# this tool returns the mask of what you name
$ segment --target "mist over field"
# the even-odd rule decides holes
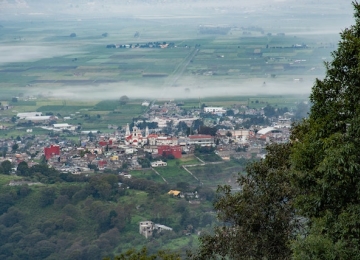
[[[262,80],[250,80],[239,83],[234,82],[230,83],[227,82],[223,84],[215,83],[209,86],[208,82],[198,82],[197,86],[189,84],[180,87],[172,88],[157,88],[153,86],[136,86],[124,83],[120,84],[103,84],[96,86],[67,86],[57,89],[48,89],[44,90],[40,88],[34,88],[26,92],[31,95],[36,95],[40,93],[52,98],[67,99],[91,100],[98,99],[114,99],[126,94],[129,98],[142,99],[172,99],[201,98],[221,96],[230,96],[277,95],[305,95],[310,92],[312,85],[310,82],[304,83],[268,83],[264,84]]]
[[[241,95],[274,94],[309,94],[316,77],[324,77],[323,61],[328,60],[339,39],[339,32],[353,22],[351,1],[295,0],[212,1],[167,0],[90,1],[0,0],[0,90],[9,86],[16,92],[32,95],[43,93],[56,97],[77,98],[111,98],[124,94],[136,98],[175,98]],[[105,49],[106,44],[130,44],[152,42],[174,41],[179,50],[166,55],[149,50],[130,49],[111,52]],[[287,48],[295,44],[309,45],[312,50],[281,51],[277,54],[266,48],[282,46]],[[231,28],[225,33],[202,33],[199,28]],[[260,58],[252,54],[259,48],[262,53],[263,64],[259,63]],[[145,78],[144,74],[154,75],[165,74],[164,78]],[[190,57],[192,51],[198,42],[199,50]],[[76,33],[76,38],[69,38],[70,33]],[[109,36],[100,37],[105,31]]]

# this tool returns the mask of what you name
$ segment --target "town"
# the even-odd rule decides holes
[[[21,129],[26,133],[21,136],[13,136],[0,139],[1,162],[10,161],[12,166],[12,172],[16,173],[17,166],[22,162],[26,162],[29,167],[44,161],[51,167],[61,172],[68,172],[74,174],[90,174],[96,172],[117,172],[121,174],[128,174],[132,170],[148,168],[166,167],[168,160],[191,156],[199,149],[206,147],[219,159],[226,161],[241,158],[248,159],[265,158],[265,145],[274,142],[283,143],[289,140],[291,124],[294,120],[294,111],[290,111],[286,108],[275,108],[268,104],[256,109],[243,105],[228,107],[213,107],[202,104],[190,110],[181,109],[183,104],[175,101],[142,101],[141,106],[146,107],[144,114],[125,125],[119,126],[115,124],[107,125],[111,132],[104,133],[98,130],[82,130],[80,126],[65,123],[69,117],[59,118],[53,115],[44,115],[40,112],[17,113],[12,117],[1,118],[3,122],[10,121],[14,124],[14,128]],[[34,127],[48,130],[48,134],[35,136],[32,132]],[[71,133],[78,138],[67,139],[62,137],[62,133]],[[8,105],[2,105],[1,109],[15,109]],[[0,124],[0,130],[9,128]],[[32,127],[20,127],[26,123]]]

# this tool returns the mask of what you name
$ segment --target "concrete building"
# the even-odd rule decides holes
[[[147,238],[152,236],[154,227],[154,223],[151,221],[144,221],[139,223],[139,233]]]
[[[170,231],[174,230],[170,227],[164,225],[158,224],[156,224],[151,221],[144,221],[139,223],[139,233],[147,238],[152,236],[154,231],[159,232],[166,231]]]
[[[157,161],[155,162],[151,162],[151,167],[162,167],[167,166],[167,163],[162,161]]]
[[[207,113],[219,114],[223,114],[226,113],[226,110],[222,108],[224,107],[204,107],[204,112]]]
[[[29,117],[33,117],[42,116],[42,112],[26,112],[24,113],[18,113],[17,116],[19,119],[27,119]]]
[[[182,157],[182,150],[181,146],[175,146],[165,145],[161,145],[163,146],[158,146],[158,154],[163,156],[167,156],[171,155],[175,157],[174,158],[178,159]]]
[[[210,135],[204,135],[198,134],[200,135],[189,135],[188,138],[187,143],[190,145],[213,145],[214,143],[214,137]]]
[[[54,156],[56,155],[60,155],[60,147],[57,145],[51,145],[50,147],[46,147],[44,148],[44,152],[46,160],[48,160]]]

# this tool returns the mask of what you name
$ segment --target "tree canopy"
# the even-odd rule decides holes
[[[215,204],[215,209],[218,213],[218,217],[224,224],[214,229],[214,234],[202,236],[200,250],[193,259],[216,259],[219,257],[230,257],[230,259],[289,259],[291,255],[291,249],[289,243],[290,239],[295,239],[296,232],[292,232],[299,229],[300,223],[295,216],[295,209],[293,203],[293,198],[296,194],[296,190],[290,183],[290,176],[287,174],[289,169],[290,144],[274,144],[268,147],[268,156],[263,160],[250,164],[247,168],[248,175],[240,175],[238,182],[242,192],[232,192],[230,186],[224,186],[219,188],[218,193],[218,197]]]
[[[295,251],[298,259],[311,258],[325,259],[321,252],[333,251],[333,259],[358,259],[360,255],[360,221],[358,217],[360,212],[360,152],[358,148],[360,144],[359,132],[360,124],[360,5],[353,1],[355,24],[341,33],[341,38],[337,50],[332,53],[333,61],[325,63],[327,76],[322,80],[317,79],[311,93],[310,98],[312,105],[308,119],[303,121],[294,128],[292,155],[293,178],[294,184],[302,191],[296,200],[299,213],[307,218],[309,228],[306,236],[298,240],[295,244]]]
[[[355,24],[341,32],[341,38],[337,50],[331,53],[333,60],[325,63],[326,73],[324,79],[316,79],[310,97],[311,107],[307,118],[297,122],[293,127],[290,144],[269,145],[267,158],[247,166],[247,176],[240,176],[238,181],[241,191],[233,192],[228,185],[219,188],[219,196],[215,204],[219,219],[223,224],[215,229],[213,234],[204,235],[201,239],[200,249],[191,257],[195,259],[354,259],[360,259],[360,148],[360,85],[360,4],[353,1]]]

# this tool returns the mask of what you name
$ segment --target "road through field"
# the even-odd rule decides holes
[[[196,48],[192,50],[176,68],[172,74],[169,78],[170,79],[166,81],[163,86],[162,96],[163,98],[165,94],[169,87],[176,87],[176,84],[178,80],[182,75],[187,67],[191,61],[196,55],[199,51],[200,50]]]

